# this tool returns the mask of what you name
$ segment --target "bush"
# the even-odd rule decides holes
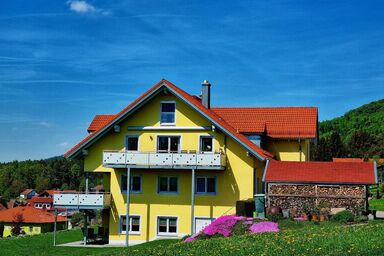
[[[72,225],[75,226],[81,226],[82,222],[83,224],[84,218],[84,214],[82,212],[78,212],[74,214],[73,214],[70,220]]]
[[[247,232],[249,227],[246,225],[241,221],[240,221],[236,223],[232,230],[232,235],[243,235]]]
[[[336,214],[331,217],[331,221],[335,221],[343,223],[352,222],[353,222],[355,218],[354,214],[350,211],[349,210],[345,210]]]
[[[266,216],[268,220],[272,221],[273,222],[278,222],[280,220],[284,219],[282,214],[280,213],[276,214],[269,214]]]

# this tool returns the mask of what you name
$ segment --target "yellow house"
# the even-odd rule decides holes
[[[267,159],[291,161],[308,161],[310,142],[317,138],[317,109],[312,107],[260,108],[215,108],[210,106],[211,86],[207,80],[202,85],[202,97],[190,95],[167,80],[162,80],[116,115],[97,115],[88,129],[90,133],[87,137],[64,155],[68,158],[84,159],[84,172],[89,173],[102,173],[104,178],[104,189],[111,194],[97,195],[88,194],[73,201],[84,202],[78,208],[103,208],[103,225],[107,231],[110,244],[133,244],[163,238],[181,237],[198,231],[217,217],[234,213],[236,201],[251,198],[256,194],[264,191],[262,180]],[[63,198],[70,195],[61,195],[61,198],[55,197],[55,205],[63,207],[70,202]]]
[[[48,232],[52,232],[54,229],[55,215],[45,210],[35,208],[31,206],[21,206],[1,211],[0,214],[0,224],[3,234],[0,230],[0,236],[5,237],[12,236],[12,228],[17,224],[19,225],[21,234],[34,235]],[[65,228],[66,217],[58,216],[56,220],[57,222],[57,230],[61,230]]]

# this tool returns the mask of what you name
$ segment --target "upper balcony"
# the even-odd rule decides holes
[[[161,168],[186,169],[210,169],[221,170],[225,169],[226,161],[226,156],[222,153],[207,153],[203,154],[190,152],[172,153],[141,152],[132,151],[103,151],[103,166],[113,168],[125,168],[129,167],[140,168],[154,168],[152,169]]]

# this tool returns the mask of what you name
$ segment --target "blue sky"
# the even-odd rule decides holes
[[[31,1],[3,0],[0,9],[0,162],[13,160],[37,159],[60,155],[85,136],[87,126],[95,114],[117,112],[162,78],[166,78],[190,93],[199,94],[201,82],[206,78],[212,82],[213,106],[318,106],[320,120],[329,119],[343,114],[350,109],[383,97],[384,67],[384,3],[380,1],[225,1],[135,1],[131,0],[91,1],[69,1],[37,0]]]

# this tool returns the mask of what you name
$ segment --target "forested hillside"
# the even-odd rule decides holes
[[[340,117],[325,121],[319,123],[319,135],[320,137],[318,145],[313,147],[313,155],[312,159],[317,160],[330,160],[334,157],[367,157],[365,158],[379,157],[384,158],[384,99],[382,99],[362,106],[348,112],[344,115]]]
[[[68,160],[62,157],[54,157],[46,160],[39,160],[15,161],[8,163],[0,163],[0,196],[6,199],[14,198],[18,196],[20,192],[27,188],[31,188],[35,189],[39,192],[48,189],[70,189],[83,190],[85,186],[85,180],[81,161],[73,160]],[[91,186],[94,184],[91,181]]]

